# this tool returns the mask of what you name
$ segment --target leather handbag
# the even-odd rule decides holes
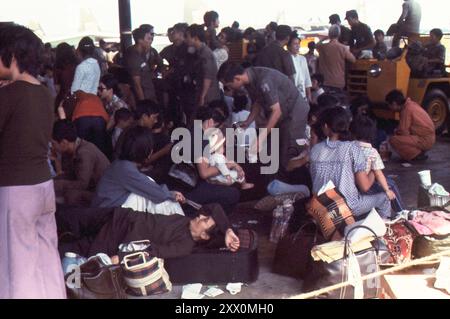
[[[345,239],[345,245],[343,258],[329,264],[321,261],[317,262],[313,262],[310,273],[305,280],[303,289],[306,291],[314,291],[347,281],[350,248],[349,235],[357,229],[362,228],[366,229],[373,233],[376,239],[372,244],[372,248],[354,254],[355,255],[361,270],[361,276],[363,276],[380,271],[380,265],[389,260],[390,255],[383,241],[377,238],[376,234],[370,228],[363,226],[359,226],[352,229],[347,235]],[[319,299],[354,299],[354,289],[352,285],[315,297]],[[379,279],[373,279],[363,282],[364,294],[364,299],[371,299],[380,297],[381,292]]]
[[[196,187],[199,181],[199,176],[197,170],[193,164],[181,163],[179,164],[174,164],[171,168],[169,172],[169,176],[181,182],[189,187],[194,188]]]
[[[117,265],[107,266],[103,264],[100,258],[97,257],[90,260],[86,263],[80,266],[80,271],[67,274],[65,279],[66,285],[67,295],[69,299],[127,299],[127,295],[125,291],[126,286],[123,279],[121,266]]]
[[[279,241],[276,251],[272,269],[272,272],[278,274],[299,279],[304,279],[309,273],[312,266],[313,260],[311,256],[311,251],[314,246],[324,244],[325,240],[315,222],[312,221],[302,226],[296,233],[288,234]]]
[[[327,191],[319,196],[314,196],[310,202],[307,209],[309,215],[313,217],[319,226],[325,239],[333,241],[342,239],[343,237],[346,226],[354,224],[355,220],[351,211],[343,195],[335,188]]]

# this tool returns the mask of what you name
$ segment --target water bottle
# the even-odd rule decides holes
[[[273,215],[273,219],[270,237],[270,242],[277,244],[279,240],[281,237],[281,233],[283,214],[284,216],[283,206],[279,206],[274,210]]]
[[[293,204],[295,203],[291,200],[289,199],[284,201],[283,206],[283,214],[280,233],[280,238],[284,237],[288,229],[289,225],[289,223],[295,210]]]

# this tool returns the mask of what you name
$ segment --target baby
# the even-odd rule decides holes
[[[235,183],[240,184],[242,190],[246,190],[254,188],[254,184],[247,183],[245,177],[246,176],[240,177],[238,172],[235,168],[239,166],[234,162],[228,160],[224,154],[225,153],[225,149],[224,145],[226,140],[220,130],[216,130],[209,135],[209,142],[210,150],[209,163],[212,167],[216,167],[220,172],[222,174],[215,177],[210,178],[210,182],[217,184],[227,185],[231,185]]]

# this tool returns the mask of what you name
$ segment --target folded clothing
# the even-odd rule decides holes
[[[420,235],[429,236],[434,235],[443,236],[450,235],[450,214],[440,211],[426,212],[422,211],[418,211],[413,214],[414,218],[409,222],[416,230]]]

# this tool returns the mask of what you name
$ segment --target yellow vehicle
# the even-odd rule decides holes
[[[450,95],[450,76],[435,78],[415,78],[411,77],[411,71],[406,61],[407,46],[400,57],[394,60],[386,60],[382,61],[374,60],[359,60],[349,67],[347,79],[347,86],[350,97],[355,97],[366,94],[374,105],[373,112],[378,118],[393,120],[398,120],[400,115],[389,110],[385,104],[385,98],[388,93],[394,89],[401,90],[404,94],[420,104],[427,110],[435,125],[437,132],[441,132],[445,129],[449,119],[450,109],[449,101]],[[425,42],[427,38],[421,37],[421,42]]]

